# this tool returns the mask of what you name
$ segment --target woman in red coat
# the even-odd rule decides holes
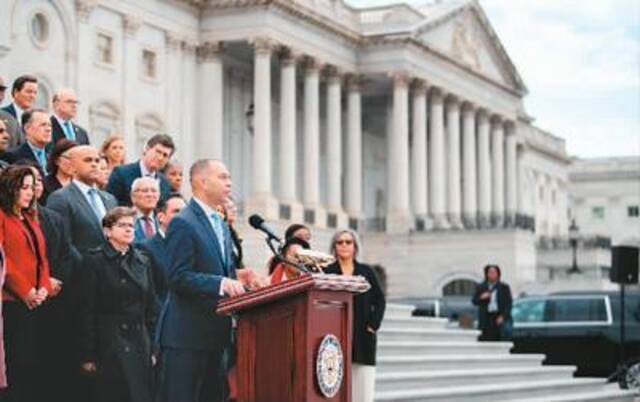
[[[14,402],[33,401],[37,385],[32,382],[38,366],[38,357],[36,353],[36,310],[47,298],[51,293],[51,288],[44,236],[33,212],[35,177],[29,166],[17,166],[6,169],[0,176],[0,244],[5,251],[6,263],[6,280],[2,291],[7,380],[9,387],[3,396],[6,401]]]

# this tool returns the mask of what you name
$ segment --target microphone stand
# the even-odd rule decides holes
[[[310,271],[303,265],[286,259],[286,258],[279,256],[279,254],[274,246],[272,242],[277,240],[270,237],[267,237],[265,240],[268,246],[274,255],[274,257],[286,264],[295,268],[302,273],[310,274]]]

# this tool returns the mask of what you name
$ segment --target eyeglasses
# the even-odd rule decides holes
[[[134,192],[147,193],[158,193],[159,191],[155,188],[138,188],[140,189],[135,189]]]
[[[118,222],[114,224],[115,227],[125,229],[132,229],[134,228],[134,224],[130,223],[122,222]]]
[[[337,243],[335,244],[340,245],[351,245],[353,244],[353,240],[339,240],[335,242]]]

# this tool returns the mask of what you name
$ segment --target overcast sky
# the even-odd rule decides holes
[[[568,154],[584,157],[640,155],[640,0],[479,0],[491,23],[530,91],[524,102],[528,113],[534,117],[536,125],[566,139]],[[395,0],[345,0],[355,6],[368,6],[395,3]],[[408,0],[409,4],[418,5],[425,4],[429,0]]]

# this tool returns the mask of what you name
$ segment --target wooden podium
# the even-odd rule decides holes
[[[225,315],[234,314],[237,318],[237,370],[238,402],[297,402],[330,401],[351,402],[352,294],[366,291],[370,285],[364,278],[333,275],[313,274],[264,288],[220,302],[216,313]]]

